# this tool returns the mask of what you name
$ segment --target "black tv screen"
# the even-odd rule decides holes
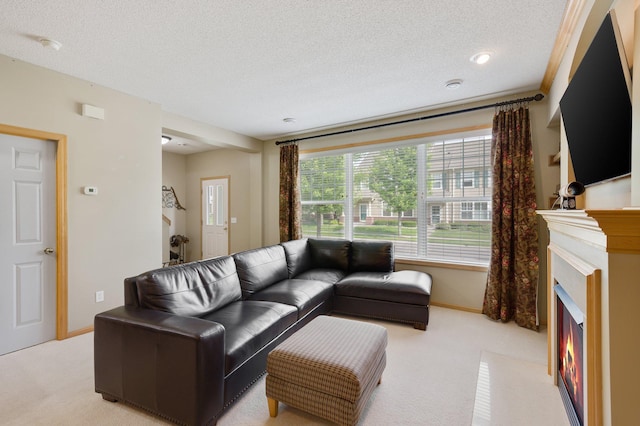
[[[630,83],[628,66],[621,43],[618,39],[615,17],[610,13],[605,18],[569,84],[560,102],[560,106],[568,144],[576,180],[586,186],[626,175],[631,172],[631,137],[632,111],[629,87]]]

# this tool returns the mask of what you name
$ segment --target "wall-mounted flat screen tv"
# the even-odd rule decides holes
[[[628,66],[614,13],[610,12],[605,18],[589,47],[568,86],[560,102],[560,107],[576,180],[585,185],[591,185],[627,175],[631,173],[631,137],[632,111],[630,95],[631,80]]]

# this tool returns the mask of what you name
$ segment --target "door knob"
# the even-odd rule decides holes
[[[45,248],[44,251],[45,254],[52,254],[54,253],[54,249],[52,248]]]

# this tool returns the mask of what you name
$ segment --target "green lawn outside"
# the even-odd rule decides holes
[[[491,242],[491,236],[489,231],[481,232],[463,229],[435,229],[429,236],[428,241],[431,243],[437,243],[461,245],[471,245],[483,247],[489,247]]]
[[[429,233],[428,238],[428,243],[436,243],[458,245],[471,245],[483,247],[489,247],[491,238],[489,232],[483,232],[471,231],[467,229],[436,229]],[[417,242],[417,229],[410,227],[403,227],[401,236],[397,236],[397,226],[368,225],[370,226],[358,226],[354,227],[354,239],[385,239],[397,241]],[[327,237],[342,238],[344,234],[344,226],[340,225],[322,225],[322,236]],[[316,236],[316,224],[311,225],[303,225],[303,235],[312,236]]]

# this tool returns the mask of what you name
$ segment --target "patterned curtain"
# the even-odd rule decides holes
[[[301,208],[299,182],[299,150],[297,144],[289,144],[281,147],[280,152],[280,185],[279,208],[279,221],[280,241],[284,242],[301,238]]]
[[[492,247],[488,278],[483,305],[483,313],[494,320],[508,321],[513,320],[519,325],[534,330],[538,330],[537,305],[538,269],[538,243],[535,186],[529,110],[527,105],[520,104],[515,107],[501,109],[497,111],[493,121],[493,145],[492,150],[493,162],[492,227]]]

